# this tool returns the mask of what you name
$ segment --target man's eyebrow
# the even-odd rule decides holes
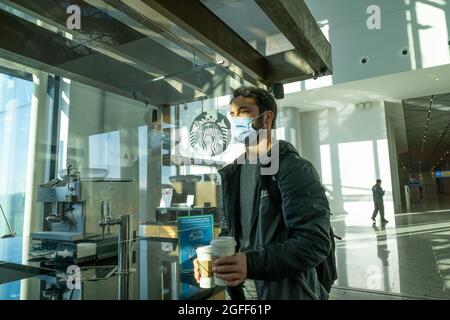
[[[251,110],[251,107],[246,105],[242,106],[237,106],[236,110],[235,111],[231,111],[231,113],[238,112],[246,111]]]

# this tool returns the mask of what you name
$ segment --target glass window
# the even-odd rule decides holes
[[[0,144],[1,148],[0,175],[0,237],[14,233],[21,236],[23,229],[23,225],[25,205],[25,195],[27,178],[26,173],[27,169],[30,116],[33,88],[33,83],[30,81],[0,73]],[[18,281],[5,285],[0,292],[0,300],[7,299],[20,299],[20,284]],[[0,247],[1,255],[10,257],[15,256],[20,257],[21,251],[15,250],[3,244]]]
[[[13,231],[20,235],[23,229],[23,223],[26,183],[26,174],[27,168],[30,116],[33,88],[33,82],[17,78],[4,74],[0,74],[0,143],[2,156],[0,163],[0,203]],[[0,217],[0,236],[10,233],[3,217]]]

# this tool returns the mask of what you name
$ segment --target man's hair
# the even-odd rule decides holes
[[[273,115],[272,128],[276,128],[275,127],[277,116],[277,105],[275,100],[271,93],[266,90],[260,88],[248,86],[242,86],[234,91],[231,103],[240,96],[247,98],[251,98],[255,100],[257,106],[258,106],[260,114],[261,114],[267,111],[272,111]]]
[[[381,179],[377,179],[376,181],[377,183],[381,183],[383,181]]]

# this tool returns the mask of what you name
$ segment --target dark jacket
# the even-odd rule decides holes
[[[385,195],[385,191],[377,184],[376,184],[372,187],[373,197],[373,201],[377,203],[383,202],[383,196]]]
[[[247,278],[254,279],[259,299],[328,299],[328,294],[319,282],[315,268],[327,257],[332,242],[329,235],[330,225],[330,211],[324,188],[316,171],[310,162],[300,157],[294,147],[288,142],[279,140],[279,168],[276,178],[282,197],[282,210],[275,207],[261,183],[261,176],[258,175],[255,195],[249,195],[249,201],[254,201],[252,223],[250,238],[250,251],[246,253],[247,261]],[[240,165],[236,162],[218,171],[222,180],[222,209],[223,213],[222,226],[222,235],[230,235],[238,239],[240,234],[240,204],[239,197]],[[242,285],[237,288],[228,288],[232,298],[242,298]]]

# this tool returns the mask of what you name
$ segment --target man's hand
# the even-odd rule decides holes
[[[199,269],[198,259],[196,259],[193,261],[194,269],[194,275],[195,279],[199,285],[200,282],[200,279],[201,277]]]
[[[213,271],[216,277],[223,279],[226,282],[227,286],[234,287],[238,286],[240,283],[244,282],[247,278],[247,264],[246,255],[243,253],[238,253],[234,256],[224,257],[216,259],[213,266]]]

